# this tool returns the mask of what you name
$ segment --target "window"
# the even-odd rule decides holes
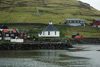
[[[48,31],[48,35],[50,35],[50,31]]]
[[[14,36],[14,34],[11,34],[11,36]]]
[[[8,34],[4,35],[7,37],[10,35]]]

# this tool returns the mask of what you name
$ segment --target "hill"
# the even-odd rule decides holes
[[[49,20],[51,20],[55,23],[53,24],[58,24],[59,22],[64,23],[66,18],[77,18],[86,19],[87,21],[87,23],[92,23],[92,19],[97,18],[95,19],[99,19],[100,13],[100,11],[97,10],[90,6],[89,4],[81,2],[82,1],[72,0],[0,0],[0,23],[43,23],[48,24]]]

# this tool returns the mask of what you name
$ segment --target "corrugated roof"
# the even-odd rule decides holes
[[[52,24],[50,24],[42,31],[59,31],[59,30],[55,28]]]
[[[85,19],[81,19],[77,18],[76,19],[74,18],[70,18],[65,20],[78,20],[85,21]]]
[[[96,21],[100,21],[100,19],[95,19]]]
[[[73,18],[70,18],[65,20],[82,20],[77,18],[75,18],[77,19]]]
[[[7,29],[3,29],[4,32],[7,33],[8,33],[8,30]]]
[[[10,31],[14,32],[12,33],[17,33],[15,29],[3,29],[4,32],[7,33]]]

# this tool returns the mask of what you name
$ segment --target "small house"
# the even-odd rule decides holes
[[[13,39],[17,36],[17,33],[15,29],[3,29],[3,34],[4,40],[8,40]]]
[[[73,38],[77,39],[75,38],[82,38],[84,37],[80,35],[77,35]]]
[[[85,20],[83,19],[66,19],[65,25],[66,24],[69,26],[85,26]]]
[[[73,38],[77,35],[81,35],[78,33],[73,33],[72,38]]]
[[[74,39],[79,38],[83,38],[83,36],[82,36],[78,33],[73,33],[72,38],[76,38]]]
[[[100,27],[100,19],[93,19],[93,27]]]
[[[52,23],[52,21],[50,21],[48,26],[42,31],[37,35],[40,37],[60,37],[60,31],[57,29],[55,27]]]

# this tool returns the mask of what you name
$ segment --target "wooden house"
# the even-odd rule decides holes
[[[3,29],[3,36],[4,40],[8,40],[13,39],[17,36],[17,33],[15,29]]]
[[[69,26],[85,26],[85,20],[83,19],[66,19],[65,25],[66,24]]]
[[[100,27],[100,19],[93,19],[93,27]]]
[[[41,32],[37,35],[40,37],[60,37],[60,31],[55,28],[52,23],[52,21],[50,21],[48,26]]]

